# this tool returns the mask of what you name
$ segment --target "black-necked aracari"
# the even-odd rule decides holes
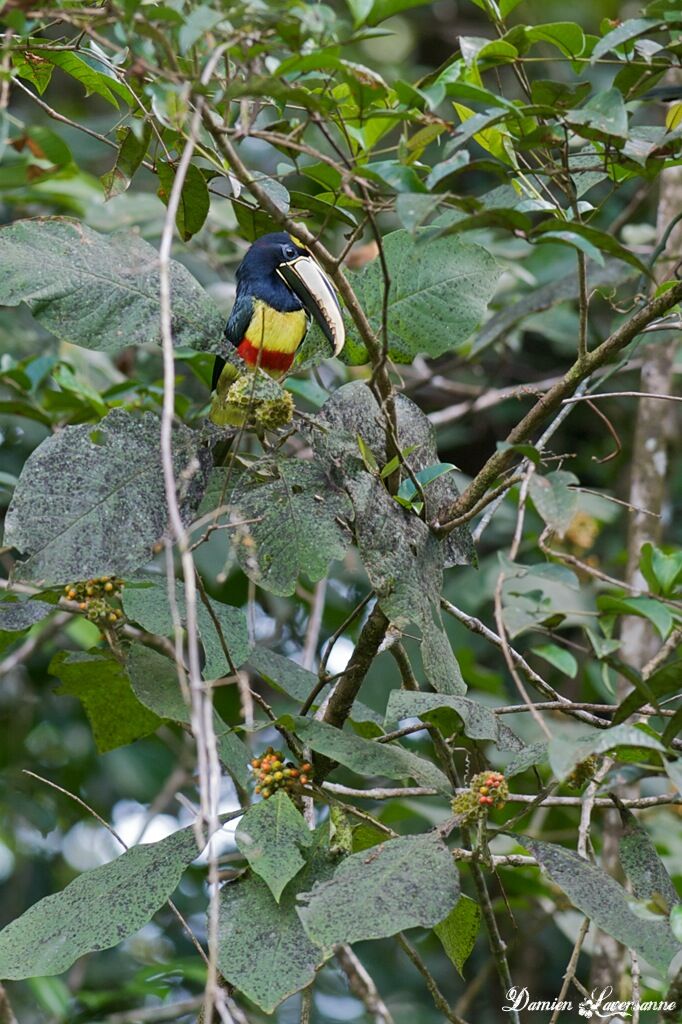
[[[309,252],[286,232],[265,234],[251,245],[236,272],[237,286],[235,302],[225,330],[226,338],[250,370],[260,369],[275,378],[289,370],[313,319],[319,324],[331,347],[331,354],[337,355],[344,346],[345,335],[342,314],[333,285]],[[229,362],[217,355],[214,366],[212,389],[217,391],[211,415],[216,422],[226,421],[219,409],[219,400],[235,378],[238,370]]]

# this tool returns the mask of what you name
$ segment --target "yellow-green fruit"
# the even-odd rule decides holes
[[[293,420],[294,404],[292,396],[288,392],[284,392],[277,398],[263,401],[256,410],[256,421],[265,428],[271,430],[276,430],[289,424]]]

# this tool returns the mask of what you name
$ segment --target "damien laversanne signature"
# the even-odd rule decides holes
[[[506,994],[507,1003],[501,1007],[504,1012],[524,1010],[544,1012],[559,1010],[568,1012],[577,1008],[579,1015],[587,1019],[598,1018],[607,1019],[613,1015],[630,1016],[635,1008],[640,1011],[671,1012],[676,1008],[676,1004],[663,1001],[620,1001],[611,999],[613,988],[609,986],[599,991],[593,990],[590,996],[582,1000],[577,1006],[570,1000],[533,1000],[527,988],[510,988]]]

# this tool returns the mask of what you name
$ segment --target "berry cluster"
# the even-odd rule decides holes
[[[255,787],[255,792],[267,800],[276,790],[282,788],[290,790],[298,786],[304,786],[311,781],[312,773],[312,767],[310,763],[304,761],[298,768],[291,762],[284,760],[284,753],[269,746],[266,751],[261,757],[255,758],[251,761],[251,766],[258,781]]]
[[[505,804],[509,795],[509,790],[507,782],[503,774],[495,771],[480,772],[472,778],[468,790],[457,795],[452,803],[453,812],[465,820],[472,820],[482,817],[488,809],[501,809]]]
[[[112,606],[111,600],[120,598],[124,580],[113,576],[101,576],[84,581],[66,585],[64,591],[66,598],[71,601],[77,602],[80,609],[90,621],[100,624],[114,625],[122,619],[123,613],[120,608]]]

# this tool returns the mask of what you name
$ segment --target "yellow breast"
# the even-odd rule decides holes
[[[245,336],[254,348],[263,348],[273,351],[289,354],[294,354],[307,332],[307,318],[304,310],[282,313],[274,309],[261,300],[255,300],[254,311]]]

